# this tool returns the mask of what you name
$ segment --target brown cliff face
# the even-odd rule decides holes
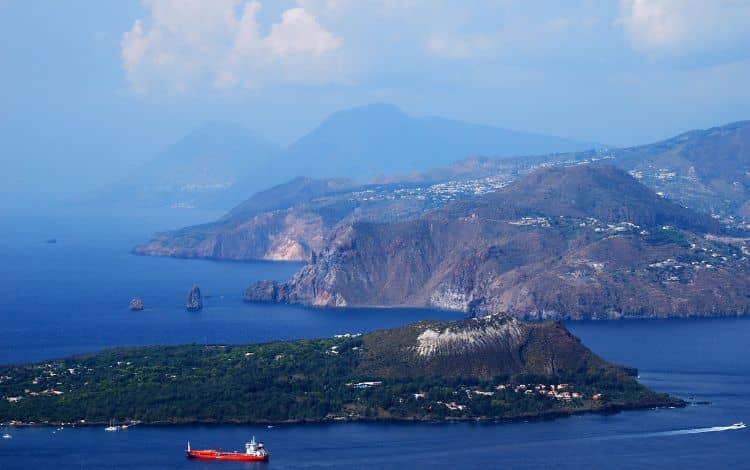
[[[654,194],[622,170],[600,164],[540,170],[498,192],[454,203],[411,221],[383,224],[359,222],[335,229],[317,260],[301,269],[288,283],[272,284],[274,296],[262,296],[252,287],[246,293],[246,300],[278,301],[323,306],[401,306],[434,307],[476,313],[507,312],[521,318],[616,318],[626,316],[722,315],[750,313],[750,282],[747,240],[721,237],[722,228],[713,218],[685,209]]]
[[[324,179],[298,178],[254,195],[216,222],[157,235],[151,242],[134,248],[134,253],[145,255],[249,260],[254,259],[306,261],[323,246],[322,241],[339,225],[357,221],[394,221],[414,218],[428,210],[443,206],[446,202],[495,189],[529,173],[533,169],[542,166],[565,166],[606,158],[608,162],[628,171],[646,186],[670,199],[697,211],[715,215],[728,225],[750,228],[750,120],[705,130],[696,130],[657,143],[629,148],[536,156],[500,158],[473,157],[446,167],[420,173],[379,178],[370,185],[358,186],[345,179]],[[637,216],[653,217],[646,207],[631,207],[633,213],[616,213],[623,208],[610,207],[601,220],[631,219]],[[585,189],[562,184],[555,194],[550,193],[546,199],[550,209],[570,189],[584,195],[584,201],[578,201],[578,214],[585,213]],[[489,186],[484,178],[494,180]]]
[[[181,235],[170,233],[159,234],[147,244],[138,246],[132,251],[136,254],[188,258],[210,258],[232,260],[250,260],[257,259],[281,261],[295,261],[308,260],[312,252],[322,248],[324,239],[330,229],[317,213],[288,209],[258,214],[249,220],[231,224],[223,224],[212,227],[197,227],[183,230]]]
[[[317,180],[306,178],[299,178],[291,182],[257,194],[216,222],[158,234],[150,242],[135,247],[132,252],[140,255],[244,260],[306,261],[323,248],[325,239],[334,227],[357,220],[381,221],[406,220],[420,216],[426,211],[445,204],[443,197],[423,197],[419,194],[404,195],[400,191],[403,186],[391,185],[354,186],[339,180]]]
[[[594,354],[563,326],[554,322],[532,323],[520,321],[512,317],[499,315],[459,321],[422,321],[399,328],[373,332],[363,337],[363,354],[357,370],[362,374],[383,377],[404,377],[420,374],[426,376],[458,377],[467,376],[487,378],[503,374],[518,374],[525,373],[551,376],[585,370],[607,370],[625,375],[625,370],[607,363]]]
[[[233,260],[257,260],[296,261],[309,260],[312,252],[322,249],[324,239],[333,224],[345,215],[347,211],[321,210],[328,207],[327,201],[335,195],[352,187],[351,181],[340,179],[317,180],[309,178],[297,178],[289,182],[258,193],[236,207],[221,219],[213,223],[183,228],[176,231],[157,234],[150,242],[133,248],[135,254],[155,256],[168,256],[186,258],[209,258]]]

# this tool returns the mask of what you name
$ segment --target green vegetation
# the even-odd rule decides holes
[[[663,228],[653,230],[644,237],[647,242],[656,245],[664,245],[673,244],[683,248],[689,247],[690,245],[684,233],[678,230]]]
[[[145,423],[321,421],[351,419],[507,419],[592,411],[680,404],[678,400],[649,391],[621,369],[611,368],[596,374],[588,370],[551,376],[527,374],[502,375],[489,378],[450,376],[374,376],[361,373],[361,363],[366,355],[366,337],[297,341],[241,346],[158,346],[107,350],[96,354],[32,365],[0,367],[0,422],[49,423],[71,422],[104,423],[113,418],[120,422],[138,420]],[[568,384],[556,393],[574,392],[583,396],[569,401],[549,395],[550,385]],[[545,394],[533,389],[545,384]],[[356,385],[364,381],[381,383]]]

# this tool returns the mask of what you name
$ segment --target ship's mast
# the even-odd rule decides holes
[[[257,451],[257,444],[253,435],[251,441],[246,443],[246,453],[249,454],[255,454]]]

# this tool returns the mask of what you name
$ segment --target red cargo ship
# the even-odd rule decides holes
[[[269,455],[265,448],[263,443],[256,442],[253,435],[252,441],[245,443],[245,452],[226,452],[219,450],[192,450],[189,441],[187,445],[186,454],[188,458],[193,458],[211,460],[244,461],[268,461]]]

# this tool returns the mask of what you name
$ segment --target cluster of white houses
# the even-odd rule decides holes
[[[516,385],[508,384],[501,384],[496,386],[495,391],[477,390],[465,390],[467,396],[470,400],[474,396],[494,396],[497,391],[512,391],[515,393],[529,395],[539,395],[565,402],[586,398],[584,394],[572,390],[569,384],[562,383],[560,384],[538,384],[534,385],[528,384],[520,384]],[[438,401],[437,404],[445,405],[448,409],[462,411],[466,406],[453,402],[446,402]],[[426,399],[427,395],[425,392],[413,393],[414,399]],[[602,399],[602,394],[596,393],[591,395],[591,400],[598,401]],[[359,384],[347,384],[351,386],[361,385],[365,383]]]
[[[571,390],[569,384],[562,383],[560,384],[538,384],[534,385],[528,384],[520,384],[514,386],[510,384],[503,384],[496,386],[496,390],[502,390],[511,389],[516,393],[521,393],[529,395],[536,394],[542,395],[562,401],[570,401],[574,399],[585,399],[585,394]],[[590,399],[597,401],[601,399],[602,395],[597,393],[592,395]],[[482,393],[486,394],[487,392]]]

